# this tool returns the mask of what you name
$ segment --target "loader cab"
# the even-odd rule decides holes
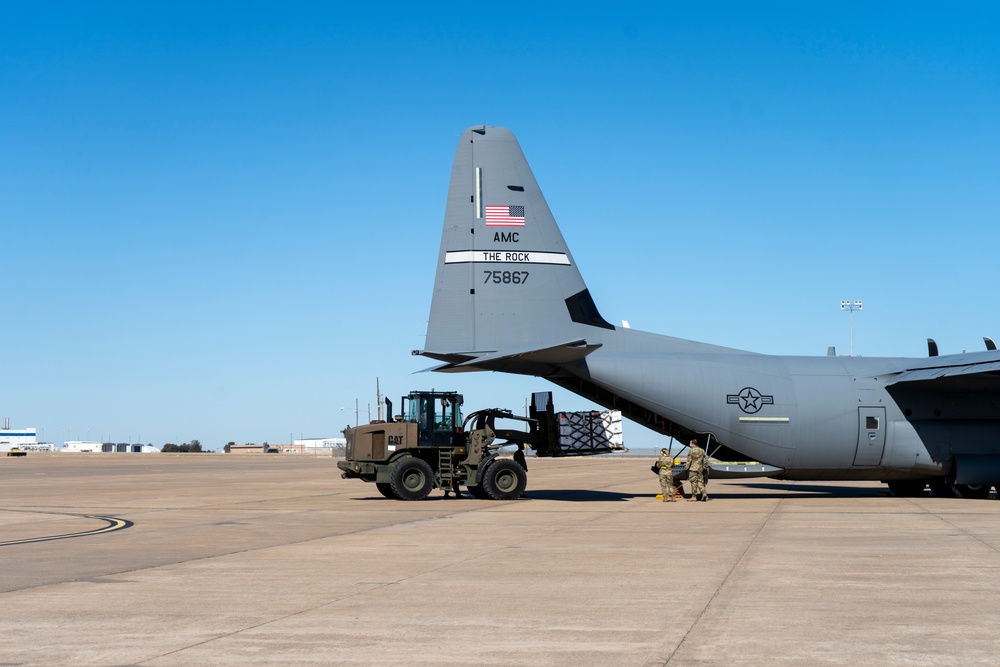
[[[412,392],[403,399],[405,420],[417,424],[418,436],[418,446],[423,447],[427,446],[431,447],[454,446],[460,445],[464,440],[462,428],[463,420],[461,409],[463,402],[463,396],[455,392]]]

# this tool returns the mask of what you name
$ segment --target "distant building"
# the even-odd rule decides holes
[[[139,443],[105,443],[93,441],[68,441],[64,443],[64,447],[55,451],[66,453],[160,453],[159,449],[151,445],[146,445]]]
[[[227,445],[228,449],[228,453],[242,455],[274,454],[281,452],[280,445],[271,445],[265,444],[248,443],[240,445]]]
[[[299,439],[293,440],[293,444],[282,450],[291,453],[298,453],[322,456],[331,456],[339,452],[343,451],[346,445],[346,439],[329,437],[330,438],[311,438]]]
[[[63,447],[57,450],[61,452],[76,453],[84,453],[101,452],[102,443],[93,441],[65,441]]]
[[[346,445],[346,440],[342,438],[310,438],[306,439],[296,439],[290,444],[257,444],[253,443],[240,445],[228,445],[230,454],[271,454],[275,453],[302,454],[313,456],[332,456],[343,450]]]
[[[33,450],[41,443],[37,443],[36,428],[13,429],[9,428],[9,421],[5,417],[3,427],[0,431],[0,452],[6,452],[13,448],[28,450]]]

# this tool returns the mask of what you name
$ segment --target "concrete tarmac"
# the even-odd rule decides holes
[[[0,665],[716,665],[995,665],[1000,647],[1000,502],[891,496],[877,483],[785,483],[768,480],[710,481],[711,502],[660,503],[650,458],[530,459],[528,494],[518,501],[446,500],[439,490],[422,503],[384,500],[372,485],[340,478],[334,459],[294,456],[34,454],[0,460]]]

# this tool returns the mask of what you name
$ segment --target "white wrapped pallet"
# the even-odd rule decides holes
[[[566,453],[598,453],[624,450],[623,442],[620,411],[586,411],[582,412],[563,412],[557,414],[560,438],[560,449]]]

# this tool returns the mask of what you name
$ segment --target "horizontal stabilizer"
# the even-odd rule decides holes
[[[451,355],[457,357],[465,357],[461,360],[457,359],[432,369],[441,372],[497,371],[504,372],[533,372],[528,370],[543,367],[555,367],[580,361],[602,345],[588,345],[585,340],[581,339],[542,348],[537,348]],[[413,353],[440,359],[439,354],[416,351]]]

